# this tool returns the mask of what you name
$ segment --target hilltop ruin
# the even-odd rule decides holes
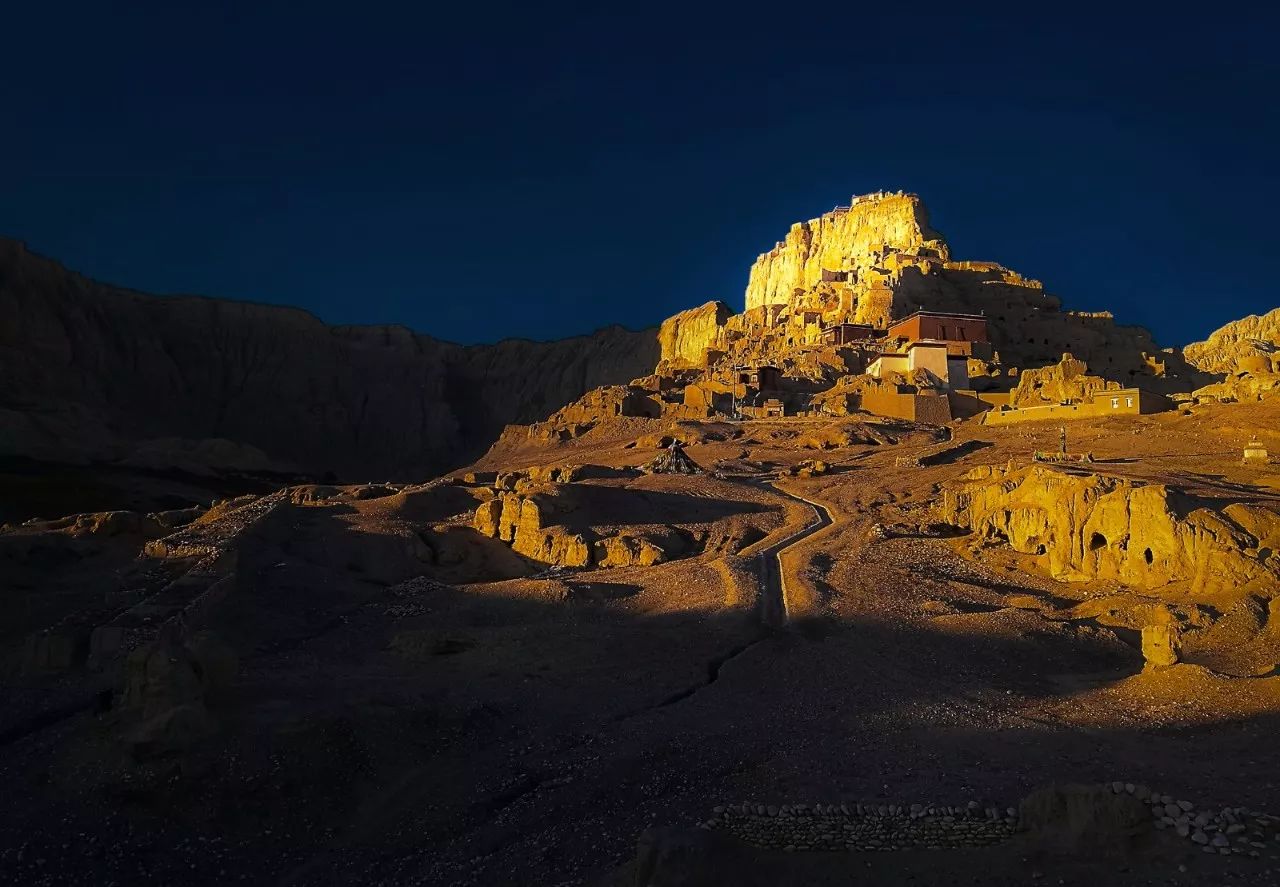
[[[999,423],[1157,412],[1171,407],[1168,394],[1189,392],[1209,379],[1171,349],[1160,349],[1144,328],[1118,325],[1110,313],[1069,311],[1037,281],[992,261],[954,260],[944,236],[931,227],[923,201],[915,194],[881,192],[856,197],[817,218],[797,224],[750,268],[741,314],[716,300],[668,318],[659,329],[660,359],[651,374],[610,389],[593,392],[534,428],[534,436],[571,437],[589,430],[597,420],[620,416],[690,419],[843,416],[859,412],[937,424],[984,414]],[[1044,372],[1057,377],[1057,383],[1043,388]]]

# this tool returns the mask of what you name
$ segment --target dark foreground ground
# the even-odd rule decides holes
[[[234,679],[208,705],[213,723],[181,752],[147,755],[131,744],[111,683],[83,669],[34,676],[18,667],[23,632],[11,632],[0,728],[0,881],[18,884],[630,884],[638,838],[652,828],[690,829],[720,805],[854,802],[1013,805],[1035,787],[1053,782],[1135,782],[1211,810],[1233,805],[1280,813],[1275,748],[1280,677],[1223,675],[1193,663],[1145,675],[1132,635],[1088,620],[1048,620],[1010,597],[1067,593],[1048,580],[997,564],[971,564],[944,537],[869,537],[872,524],[901,518],[939,482],[972,462],[999,464],[1028,442],[1010,436],[952,466],[900,468],[893,447],[850,447],[841,470],[805,489],[832,504],[838,521],[785,556],[812,594],[785,627],[764,627],[754,602],[732,601],[708,557],[611,571],[574,590],[555,578],[407,586],[378,570],[399,556],[382,542],[394,514],[286,505],[240,544],[236,588],[212,617],[207,630],[235,653]],[[704,846],[682,872],[714,860],[714,879],[684,883],[1159,884],[1280,883],[1280,842],[1271,834],[1256,857],[1209,855],[1187,840],[1156,832],[1125,856],[1047,856],[1023,840],[975,850],[813,854]],[[23,573],[20,600],[61,593],[130,576],[132,556],[107,552]],[[779,495],[774,530],[803,521]]]

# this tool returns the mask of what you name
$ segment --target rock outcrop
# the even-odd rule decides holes
[[[1207,340],[1187,345],[1183,352],[1188,361],[1202,371],[1223,376],[1220,380],[1199,388],[1194,392],[1196,399],[1228,402],[1257,400],[1280,392],[1280,307],[1261,316],[1251,315],[1227,324],[1210,335]]]
[[[923,202],[914,194],[883,192],[859,197],[815,219],[793,225],[783,240],[758,258],[750,270],[742,314],[731,314],[721,302],[711,302],[668,318],[660,332],[662,360],[654,372],[670,386],[690,392],[681,407],[664,408],[664,413],[694,418],[733,412],[736,404],[730,393],[744,383],[742,368],[774,367],[785,384],[775,385],[787,413],[805,410],[809,397],[848,375],[866,373],[875,357],[900,350],[912,336],[931,338],[893,325],[920,310],[972,318],[981,333],[952,349],[968,358],[961,387],[1007,392],[1017,372],[1055,364],[1068,351],[1107,381],[1162,394],[1186,392],[1207,381],[1173,350],[1159,349],[1146,329],[1117,325],[1110,313],[1069,311],[1037,281],[990,261],[954,260],[945,239],[930,226]],[[952,322],[953,335],[965,325]]]
[[[0,399],[0,454],[73,462],[138,462],[145,468],[199,469],[211,460],[228,462],[206,467],[230,470],[295,470],[313,474],[431,476],[480,454],[508,423],[535,421],[597,386],[623,382],[650,371],[660,357],[655,330],[633,332],[617,327],[551,343],[509,340],[490,345],[460,346],[395,326],[330,326],[299,309],[197,297],[155,297],[95,282],[29,252],[20,243],[0,239],[0,376],[6,381]]]
[[[660,355],[662,360],[675,365],[706,366],[707,350],[721,348],[724,344],[725,324],[733,312],[724,302],[713,301],[673,316],[662,323],[659,332]]]
[[[582,534],[572,532],[562,526],[552,523],[553,515],[564,510],[553,496],[533,494],[504,493],[500,497],[481,504],[476,511],[473,522],[475,529],[485,535],[511,543],[513,550],[535,561],[563,566],[580,567],[589,565],[592,561],[592,549],[590,543]]]
[[[1038,466],[1018,469],[978,468],[945,486],[938,510],[942,521],[971,531],[986,542],[1004,542],[1019,552],[1038,556],[1050,575],[1066,581],[1113,580],[1136,588],[1151,589],[1184,582],[1190,592],[1205,594],[1254,589],[1274,592],[1280,588],[1280,514],[1258,505],[1236,503],[1219,510],[1161,484],[1145,484],[1094,474],[1071,474]]]
[[[565,516],[576,508],[572,495],[560,495],[562,489],[505,493],[477,506],[473,519],[473,528],[483,535],[510,543],[514,551],[536,562],[565,567],[595,567],[604,568],[654,565],[686,553],[686,539],[671,527],[629,530],[601,536],[588,527],[572,528],[564,524]]]
[[[759,256],[750,271],[745,307],[748,311],[761,306],[790,304],[796,289],[808,289],[837,273],[862,272],[878,264],[889,249],[911,252],[926,251],[942,260],[949,258],[946,244],[938,233],[930,228],[927,211],[918,195],[884,193],[854,197],[849,206],[840,207],[818,218],[792,225],[785,238],[771,250]]]
[[[1253,373],[1280,372],[1280,308],[1276,308],[1263,315],[1250,315],[1227,324],[1210,334],[1205,341],[1189,344],[1182,350],[1189,363],[1201,370],[1210,373],[1233,374],[1244,370]]]
[[[1088,400],[1093,394],[1112,388],[1119,388],[1118,383],[1108,381],[1100,377],[1088,375],[1088,364],[1065,353],[1060,362],[1051,366],[1026,370],[1022,373],[1010,397],[1010,406],[1021,408]]]
[[[532,424],[526,433],[529,437],[545,440],[568,439],[580,436],[601,422],[609,419],[625,417],[658,418],[662,413],[662,405],[645,389],[632,385],[610,385],[594,389],[548,416],[544,421]]]

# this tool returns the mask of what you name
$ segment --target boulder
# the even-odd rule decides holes
[[[594,543],[596,564],[602,567],[651,566],[668,560],[684,551],[685,541],[676,531],[669,529],[665,532],[650,531],[643,533],[624,533],[598,540]]]
[[[566,567],[583,567],[591,565],[593,554],[591,545],[583,534],[574,533],[563,527],[553,527],[534,529],[522,529],[516,536],[512,546],[513,550],[539,562]]]
[[[477,507],[473,520],[473,526],[480,534],[493,538],[499,538],[503,503],[501,499],[496,498],[482,503]]]
[[[1180,661],[1181,644],[1178,627],[1170,622],[1144,625],[1141,631],[1141,649],[1147,667],[1166,667],[1174,665]]]

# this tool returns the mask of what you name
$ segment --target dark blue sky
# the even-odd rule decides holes
[[[1274,281],[1279,75],[1275,49],[1276,15],[1216,4],[1196,13],[1127,11],[1125,5],[1021,4],[1018,11],[985,16],[971,3],[945,7],[845,4],[452,4],[144,3],[47,3],[7,9],[0,75],[0,231],[93,277],[153,292],[188,292],[303,306],[330,322],[399,323],[454,341],[560,337],[615,322],[636,328],[716,297],[740,309],[749,263],[788,229],[861,191],[904,189],[922,194],[958,258],[995,259],[1043,282],[1071,308],[1113,310],[1121,321],[1148,325],[1163,344],[1182,344],[1233,318],[1280,305]]]

